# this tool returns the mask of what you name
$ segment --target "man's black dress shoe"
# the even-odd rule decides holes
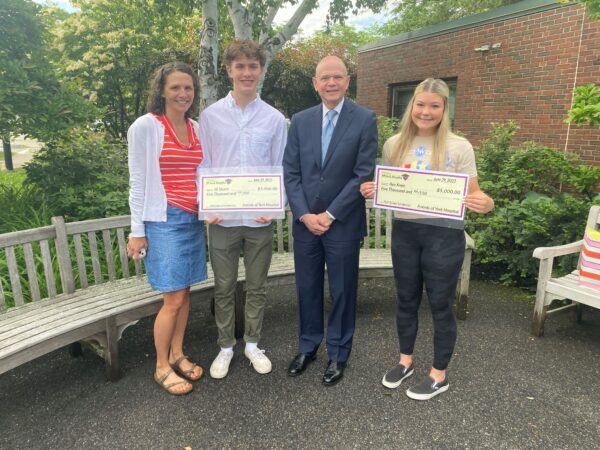
[[[347,364],[344,362],[329,361],[328,365],[323,376],[323,384],[326,386],[330,386],[334,385],[340,381],[343,377],[344,370]]]
[[[298,353],[293,360],[290,365],[288,369],[288,375],[294,377],[299,375],[303,373],[309,364],[317,358],[314,354],[304,353]]]

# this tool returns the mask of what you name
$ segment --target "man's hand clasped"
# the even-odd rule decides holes
[[[322,235],[328,231],[333,221],[325,212],[318,214],[306,214],[302,217],[302,221],[312,234],[318,236]]]

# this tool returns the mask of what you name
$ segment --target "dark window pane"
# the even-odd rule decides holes
[[[391,118],[393,117],[401,119],[412,97],[413,93],[419,82],[413,82],[409,83],[404,83],[390,86],[392,93]],[[455,126],[454,125],[456,94],[456,79],[446,79],[444,80],[448,85],[450,93],[449,100],[449,108],[451,127]]]

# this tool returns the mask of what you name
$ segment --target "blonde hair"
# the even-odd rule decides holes
[[[442,97],[444,101],[444,109],[442,118],[435,135],[431,158],[431,166],[433,170],[441,170],[444,166],[446,158],[446,142],[448,137],[452,134],[450,129],[449,108],[448,100],[449,96],[449,89],[446,83],[442,79],[427,78],[416,87],[413,95],[405,111],[402,119],[395,146],[391,150],[390,161],[396,166],[401,166],[409,149],[410,145],[417,133],[418,129],[412,120],[412,111],[416,96],[422,93],[427,92],[433,93]]]

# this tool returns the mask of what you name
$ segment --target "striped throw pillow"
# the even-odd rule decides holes
[[[589,227],[585,231],[583,246],[580,261],[580,277],[579,284],[593,289],[600,290],[600,231]]]

